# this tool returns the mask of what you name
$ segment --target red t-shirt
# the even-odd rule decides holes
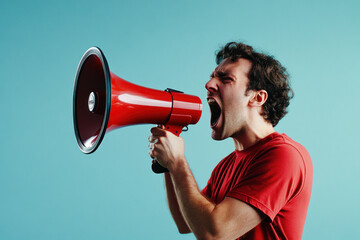
[[[220,162],[214,169],[206,187],[202,190],[202,194],[217,205],[223,201],[225,197],[231,197],[242,201],[256,208],[266,216],[265,220],[247,233],[239,239],[301,239],[304,226],[311,193],[313,171],[311,159],[306,149],[301,145],[284,134],[280,134],[275,132],[264,138],[254,145],[242,151],[234,151]]]

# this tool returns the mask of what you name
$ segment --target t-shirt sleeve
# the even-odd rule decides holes
[[[211,197],[211,187],[212,175],[208,181],[207,185],[202,189],[201,194],[207,198],[210,199]]]
[[[271,222],[274,218],[287,202],[297,195],[301,190],[304,180],[305,172],[304,162],[302,156],[294,146],[287,144],[281,144],[259,154],[252,161],[249,165],[246,171],[245,176],[238,180],[234,186],[226,196],[238,199],[251,205],[261,211],[268,217],[267,220]]]

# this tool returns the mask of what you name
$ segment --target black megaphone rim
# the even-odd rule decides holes
[[[100,48],[96,47],[90,47],[84,54],[78,66],[76,74],[74,87],[73,98],[73,116],[74,128],[77,141],[78,145],[80,149],[83,153],[89,154],[95,151],[101,143],[106,132],[110,114],[111,102],[111,80],[109,67],[106,59],[103,53]],[[105,79],[106,97],[106,102],[104,118],[102,124],[101,129],[97,138],[94,144],[87,148],[83,143],[80,138],[79,131],[77,123],[76,110],[76,106],[78,81],[83,65],[89,56],[93,56],[91,55],[96,55],[101,61],[103,69]]]

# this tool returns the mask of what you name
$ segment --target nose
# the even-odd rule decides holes
[[[205,88],[210,92],[214,92],[218,90],[218,87],[217,82],[215,78],[211,78],[205,85]]]

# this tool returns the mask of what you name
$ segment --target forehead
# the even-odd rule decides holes
[[[231,59],[227,58],[226,58],[215,68],[214,73],[224,75],[224,74],[229,75],[233,75],[236,77],[243,77],[243,76],[247,77],[250,71],[252,66],[252,62],[249,60],[242,58],[237,59],[236,61],[232,61]]]

